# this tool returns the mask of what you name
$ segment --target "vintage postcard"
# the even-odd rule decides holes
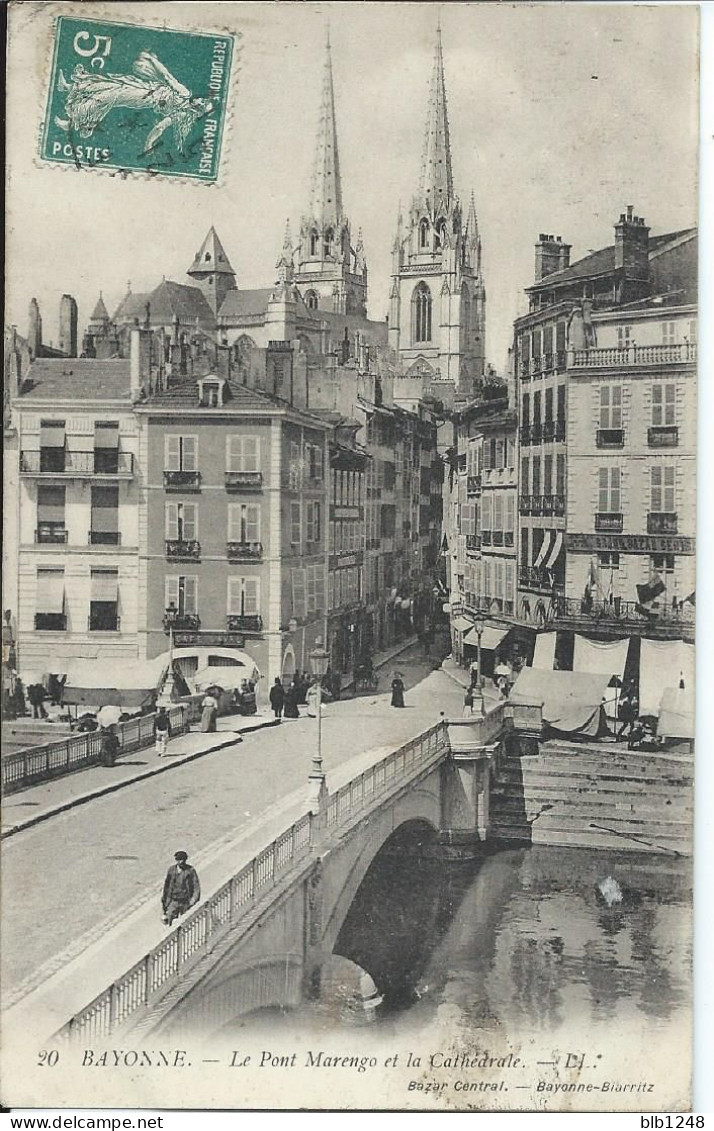
[[[451,3],[16,3],[9,8],[6,321],[4,392],[1,1100],[6,1107],[181,1109],[371,1109],[458,1112],[688,1112],[692,1109],[694,709],[698,248],[699,12],[695,6]]]

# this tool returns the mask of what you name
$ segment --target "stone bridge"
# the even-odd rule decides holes
[[[458,857],[475,853],[488,836],[490,765],[503,733],[503,703],[482,717],[442,722],[388,755],[362,756],[359,771],[330,793],[319,778],[296,819],[120,978],[74,1015],[57,1036],[93,1045],[108,1037],[131,1037],[133,1041],[180,1034],[211,1036],[244,1015],[264,1008],[294,1006],[306,998],[319,997],[323,967],[333,953],[352,960],[371,975],[380,994],[398,994],[405,986],[415,959],[414,944],[421,931],[406,927],[408,902],[412,924],[434,914],[433,895],[420,880],[419,861],[441,853]],[[406,877],[397,896],[393,882],[395,867]]]

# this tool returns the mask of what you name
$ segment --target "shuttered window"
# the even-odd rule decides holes
[[[179,615],[197,615],[197,599],[198,579],[194,576],[175,575],[165,577],[165,599],[167,609],[171,604],[175,607]]]
[[[260,588],[259,579],[254,577],[233,576],[228,579],[228,607],[227,611],[229,615],[248,616],[255,616],[260,614]]]

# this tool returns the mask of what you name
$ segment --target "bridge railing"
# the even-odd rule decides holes
[[[66,1038],[82,1041],[101,1040],[168,992],[216,940],[216,936],[225,933],[245,915],[265,891],[276,884],[283,873],[309,854],[312,844],[313,814],[307,813],[277,837],[193,913],[189,915],[154,948],[70,1020],[56,1035],[59,1039]]]
[[[71,735],[61,740],[48,743],[12,754],[2,760],[1,766],[3,791],[8,794],[45,780],[67,774],[77,769],[98,762],[102,736],[99,730]],[[152,713],[127,720],[115,725],[120,744],[119,756],[147,747],[154,741],[154,722],[156,715]],[[195,713],[178,705],[168,709],[172,735],[184,733]]]
[[[318,815],[308,812],[283,832],[194,912],[188,915],[154,948],[78,1013],[56,1034],[56,1038],[84,1041],[101,1040],[166,994],[215,942],[217,937],[234,927],[265,892],[276,885],[287,871],[309,855],[316,842]],[[384,792],[409,780],[448,749],[448,731],[445,722],[440,723],[390,753],[328,797],[324,821],[328,832],[367,807]]]

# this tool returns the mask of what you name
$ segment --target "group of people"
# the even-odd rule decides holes
[[[21,718],[29,713],[28,706],[32,709],[32,717],[41,721],[50,718],[44,704],[48,702],[56,706],[61,705],[66,676],[58,677],[52,674],[44,676],[42,682],[34,682],[25,686],[15,669],[4,665],[3,672],[3,716],[8,719]]]

